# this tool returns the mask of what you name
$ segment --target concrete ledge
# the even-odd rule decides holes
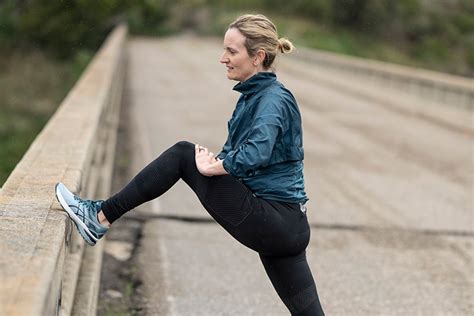
[[[434,102],[446,103],[471,109],[474,107],[474,79],[400,65],[367,59],[348,56],[305,48],[298,48],[295,54],[290,56],[316,63],[321,66],[348,73],[356,74],[359,80],[364,78],[368,81],[376,81],[387,86],[392,86],[404,91],[408,91],[413,94],[424,97]]]
[[[64,100],[58,110],[41,132],[5,183],[0,193],[0,315],[48,315],[57,314],[60,310],[67,315],[72,309],[80,265],[78,261],[82,258],[83,242],[77,237],[72,225],[66,214],[61,210],[54,197],[54,183],[62,181],[76,192],[81,193],[81,187],[95,188],[93,193],[88,189],[88,197],[94,198],[99,194],[108,194],[105,182],[110,181],[110,177],[113,151],[105,150],[111,142],[115,146],[116,125],[110,123],[118,113],[119,105],[124,73],[124,48],[127,31],[126,26],[119,26],[108,38],[77,83]],[[91,170],[101,170],[95,175],[90,175]]]

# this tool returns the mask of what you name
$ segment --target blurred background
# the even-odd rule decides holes
[[[298,46],[305,46],[350,55],[396,63],[470,77],[474,77],[474,1],[468,0],[244,0],[237,1],[227,0],[68,0],[58,1],[36,0],[0,0],[0,187],[26,150],[78,78],[111,29],[120,22],[128,22],[131,35],[168,36],[184,32],[192,32],[198,35],[222,37],[229,23],[242,13],[263,13],[276,23],[280,36],[288,37]]]

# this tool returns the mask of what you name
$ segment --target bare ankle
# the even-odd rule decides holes
[[[98,219],[100,224],[107,227],[110,227],[111,224],[109,222],[106,218],[102,211],[101,210],[98,214]]]

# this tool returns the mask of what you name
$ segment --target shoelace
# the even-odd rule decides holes
[[[92,209],[97,212],[100,208],[102,203],[102,201],[86,200],[84,200],[78,197],[74,196],[74,198],[77,202],[78,200],[78,204],[83,206],[88,209]]]

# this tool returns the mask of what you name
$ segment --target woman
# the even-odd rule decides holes
[[[224,50],[220,62],[226,66],[228,79],[240,81],[233,89],[241,93],[232,117],[228,124],[229,134],[221,152],[216,156],[205,147],[187,142],[179,142],[167,150],[136,175],[134,179],[117,194],[105,201],[84,200],[74,195],[60,182],[56,187],[56,194],[61,204],[75,223],[80,233],[88,244],[93,245],[106,233],[110,225],[128,211],[143,203],[161,196],[180,179],[184,180],[195,193],[206,210],[223,228],[244,245],[258,252],[267,273],[278,294],[293,315],[323,315],[313,278],[305,256],[305,250],[309,242],[310,230],[304,204],[307,200],[304,189],[302,136],[300,112],[293,96],[277,79],[272,70],[272,65],[278,52],[287,53],[292,51],[293,45],[286,38],[279,39],[274,24],[263,15],[244,15],[231,23],[224,37]]]

